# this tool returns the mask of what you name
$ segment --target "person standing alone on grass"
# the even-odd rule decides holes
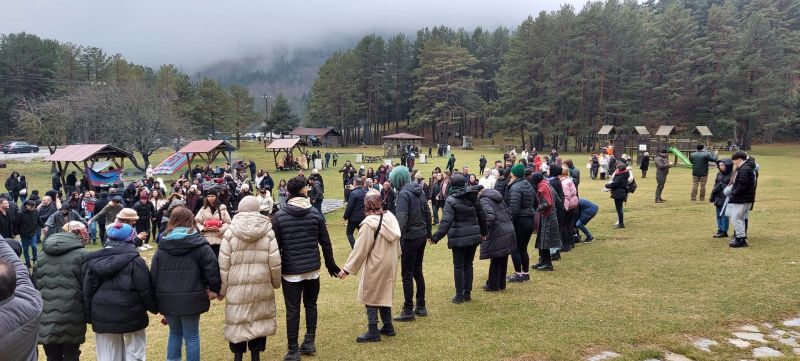
[[[399,321],[413,321],[415,316],[426,317],[427,313],[425,298],[426,291],[423,273],[423,264],[426,242],[431,239],[432,232],[431,213],[423,188],[419,183],[411,182],[410,175],[407,168],[401,166],[393,169],[389,175],[390,181],[398,190],[395,212],[401,236],[400,246],[402,251],[401,262],[401,268],[404,297],[403,311],[394,320]],[[416,309],[414,302],[414,283],[416,283]]]
[[[704,144],[698,144],[696,148],[698,150],[690,155],[690,160],[692,164],[692,172],[693,182],[691,194],[691,201],[697,201],[698,185],[700,188],[699,201],[705,201],[706,186],[708,175],[709,162],[715,162],[716,158],[712,153],[706,150]]]
[[[749,217],[755,201],[758,175],[758,166],[753,158],[749,156],[746,152],[739,150],[732,155],[732,161],[736,166],[736,170],[729,185],[725,190],[727,197],[727,203],[725,206],[725,213],[733,224],[735,235],[734,239],[728,245],[733,248],[748,247],[747,234],[749,223]]]
[[[454,154],[450,154],[450,156],[448,160],[446,168],[452,173],[455,166],[455,160],[456,162],[455,156]]]
[[[644,152],[643,155],[640,165],[641,175],[642,173],[642,179],[646,178],[647,171],[649,170],[650,160],[650,156],[648,152]]]
[[[321,246],[327,272],[333,277],[338,276],[341,270],[336,264],[325,220],[321,213],[311,206],[307,196],[306,179],[299,175],[288,182],[287,187],[290,197],[286,206],[278,211],[271,219],[281,255],[282,284],[286,311],[286,326],[288,349],[284,361],[299,361],[301,354],[312,354],[316,353],[315,338],[317,327],[317,299],[320,289],[320,270],[321,266],[320,251]],[[298,345],[301,300],[305,308],[306,316],[306,334],[302,345]]]
[[[347,238],[352,249],[355,243],[355,238],[352,234],[357,231],[361,223],[364,219],[366,217],[364,211],[364,198],[367,192],[361,184],[361,178],[355,178],[353,181],[353,188],[347,200],[347,205],[343,215],[343,219],[347,221],[346,232]]]
[[[134,228],[130,224],[116,223],[108,227],[106,247],[87,256],[87,273],[83,281],[82,291],[85,314],[89,319],[95,335],[97,361],[144,360],[146,352],[146,328],[150,322],[147,312],[157,313],[157,304],[147,266],[133,242],[136,235]]]
[[[251,361],[260,360],[260,353],[266,350],[266,337],[275,335],[277,326],[276,315],[275,290],[281,286],[281,261],[277,243],[269,218],[261,213],[261,202],[252,196],[242,198],[238,205],[238,213],[234,216],[221,245],[219,258],[220,272],[222,284],[219,299],[225,298],[225,327],[224,334],[234,355],[234,361],[241,361],[248,348],[251,352]]]
[[[713,236],[713,238],[728,238],[729,223],[729,219],[724,210],[725,202],[727,198],[723,192],[730,182],[733,172],[733,160],[725,158],[727,159],[717,160],[717,166],[719,171],[715,179],[715,182],[710,195],[709,200],[715,207],[715,212],[717,228],[717,232]]]
[[[78,361],[81,353],[79,346],[85,342],[86,324],[82,292],[82,285],[84,273],[84,264],[89,253],[83,246],[89,241],[89,235],[85,226],[79,222],[72,222],[64,227],[68,230],[49,237],[43,245],[42,255],[33,274],[37,288],[40,292],[43,300],[43,308],[39,331],[39,343],[42,344],[48,360]]]
[[[383,211],[380,193],[372,188],[367,194],[364,200],[364,206],[367,216],[362,223],[356,243],[338,277],[343,280],[350,274],[356,274],[361,271],[358,294],[358,298],[366,307],[368,322],[368,331],[356,338],[357,343],[381,341],[381,335],[388,336],[395,336],[395,330],[392,323],[391,308],[398,261],[401,253],[401,230],[397,220],[392,213]],[[379,330],[377,326],[379,314],[383,327]]]
[[[169,335],[167,343],[167,360],[181,360],[182,347],[185,341],[186,361],[200,361],[200,340],[199,327],[200,315],[209,310],[211,300],[218,298],[221,286],[219,265],[217,259],[208,242],[195,227],[195,220],[191,211],[180,206],[173,209],[159,246],[152,259],[150,273],[160,313],[164,315],[169,326]]]
[[[611,181],[605,185],[605,188],[609,189],[611,193],[611,198],[614,199],[615,206],[618,218],[618,222],[614,226],[614,228],[625,228],[624,219],[623,205],[627,198],[630,174],[625,163],[620,161],[617,165],[617,171],[615,172]]]
[[[657,183],[655,195],[655,203],[662,203],[666,201],[661,197],[669,172],[669,170],[674,164],[668,160],[668,152],[666,149],[662,149],[659,154],[655,159],[656,172],[656,181]]]

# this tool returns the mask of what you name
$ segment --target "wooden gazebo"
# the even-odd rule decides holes
[[[192,141],[177,152],[185,155],[189,169],[192,169],[192,163],[196,157],[198,157],[206,162],[207,165],[212,164],[221,154],[230,165],[232,159],[231,154],[237,148],[226,141],[222,140],[199,140],[197,141]]]
[[[711,139],[713,137],[713,133],[710,130],[708,126],[696,126],[693,131],[694,132],[691,133],[700,135],[705,141],[705,145],[708,146],[710,145]]]
[[[280,169],[293,168],[295,165],[288,165],[283,162],[279,162],[278,157],[283,151],[293,162],[294,158],[293,152],[297,148],[301,153],[305,153],[305,147],[308,145],[305,141],[299,138],[288,138],[286,139],[277,139],[268,145],[267,149],[272,151],[276,167],[279,171]]]
[[[56,152],[43,159],[43,161],[54,163],[60,175],[62,184],[65,184],[66,173],[71,165],[74,167],[88,178],[93,174],[97,174],[101,177],[103,175],[92,169],[96,163],[103,161],[108,165],[113,164],[117,167],[114,177],[121,180],[121,175],[124,168],[124,162],[125,158],[132,159],[133,155],[126,151],[108,144],[83,144],[79,145],[72,145],[56,150]],[[90,179],[90,187],[94,187],[92,183]]]
[[[406,133],[398,133],[396,134],[388,135],[383,137],[385,156],[395,156],[400,155],[401,150],[408,146],[421,148],[424,137]]]

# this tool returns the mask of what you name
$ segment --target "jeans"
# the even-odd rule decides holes
[[[80,349],[80,344],[44,344],[43,348],[48,361],[79,361],[81,352]]]
[[[662,200],[661,195],[663,191],[665,184],[667,176],[666,174],[658,174],[657,172],[656,179],[657,185],[656,189],[655,198],[657,200]]]
[[[300,305],[301,299],[305,308],[306,334],[315,334],[317,325],[317,300],[320,289],[320,279],[312,279],[298,282],[290,282],[282,280],[284,299],[286,308],[287,338],[288,345],[290,349],[297,347],[298,343],[300,315]]]
[[[26,265],[30,265],[31,257],[29,254],[29,247],[32,252],[32,258],[34,263],[38,260],[37,251],[37,238],[34,233],[34,235],[20,235],[21,243],[23,251],[24,260]]]
[[[20,205],[23,205],[24,207],[24,204],[28,197],[27,195],[20,195],[19,197],[20,201]]]
[[[624,216],[623,209],[624,199],[614,199],[615,207],[617,213],[618,219],[618,224],[620,225],[624,225]]]
[[[726,234],[729,229],[729,219],[723,212],[723,207],[721,206],[716,206],[716,219],[717,227],[718,231],[725,232]]]
[[[354,247],[355,241],[354,232],[358,231],[361,221],[348,220],[347,222],[346,231],[346,235],[352,250]]]
[[[529,272],[529,262],[528,245],[530,241],[534,226],[534,217],[522,217],[514,219],[514,223],[517,247],[516,251],[511,254],[515,272],[520,273],[525,273]]]
[[[454,271],[454,280],[457,297],[468,295],[472,292],[473,274],[473,263],[477,247],[478,246],[469,246],[467,247],[456,247],[452,248]]]
[[[587,239],[593,239],[593,236],[583,223],[582,220],[579,219],[576,223],[576,227],[586,235]]]
[[[488,274],[488,279],[486,283],[487,287],[492,290],[502,290],[506,288],[506,276],[508,260],[508,256],[503,256],[505,257],[491,258],[490,262]]]
[[[181,356],[182,346],[185,340],[186,354],[186,361],[196,361],[200,360],[200,344],[199,325],[200,315],[182,316],[178,317],[168,316],[166,317],[169,328],[169,333],[167,345],[167,361],[181,360]]]
[[[401,270],[404,298],[403,311],[411,311],[414,306],[414,283],[416,280],[417,290],[416,295],[417,303],[417,307],[425,307],[425,283],[423,273],[423,261],[426,242],[426,237],[414,240],[405,240],[401,241]]]
[[[699,185],[700,189],[700,200],[704,200],[706,192],[706,185],[708,177],[706,176],[699,177],[697,176],[693,176],[693,182],[691,194],[691,200],[696,200]]]

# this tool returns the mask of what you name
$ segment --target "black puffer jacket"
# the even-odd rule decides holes
[[[454,190],[446,200],[440,224],[437,231],[432,237],[433,242],[438,242],[446,234],[448,237],[448,248],[477,246],[481,241],[481,234],[486,234],[486,225],[481,208],[480,204],[477,199],[477,194],[482,186],[476,186],[465,189],[455,190],[457,188],[450,188]]]
[[[724,193],[724,189],[730,182],[733,172],[733,163],[731,159],[717,160],[717,167],[719,168],[720,163],[725,164],[725,172],[720,170],[716,176],[714,185],[711,191],[709,201],[718,207],[723,207],[726,199]]]
[[[521,217],[534,218],[534,201],[535,191],[529,182],[522,178],[518,178],[510,183],[507,192],[505,196],[505,200],[511,215],[512,219],[523,218]]]
[[[344,219],[355,222],[359,223],[365,219],[364,199],[367,192],[363,187],[359,187],[352,190],[347,200],[347,206],[343,215]]]
[[[17,233],[26,237],[30,237],[44,227],[44,222],[39,218],[39,213],[35,208],[32,212],[25,209],[18,213],[15,220],[16,228],[15,228]]]
[[[630,176],[629,172],[626,169],[625,171],[617,172],[613,177],[612,181],[604,186],[609,189],[611,193],[611,198],[616,199],[627,199],[628,180]]]
[[[326,266],[330,274],[338,274],[339,270],[334,260],[331,243],[324,217],[313,207],[300,207],[290,203],[277,212],[271,219],[274,232],[279,245],[282,263],[282,274],[289,275],[299,275],[321,269],[320,245]]]
[[[509,181],[507,177],[503,176],[501,176],[496,180],[494,189],[498,191],[501,195],[505,195],[507,193],[508,187],[508,183]]]
[[[424,237],[430,239],[432,234],[432,230],[431,211],[428,205],[427,198],[421,185],[414,182],[407,184],[402,188],[397,197],[395,214],[399,224],[401,232],[401,240],[416,240]]]
[[[729,203],[735,204],[754,203],[756,194],[757,182],[756,164],[754,158],[750,157],[743,162],[736,172],[729,197]]]
[[[117,334],[134,332],[146,328],[150,322],[146,311],[157,313],[157,306],[146,263],[133,244],[110,241],[105,244],[110,247],[91,253],[87,257],[87,272],[83,282],[83,289],[84,305],[95,333],[113,333]]]
[[[206,289],[219,294],[221,282],[218,261],[207,240],[201,236],[199,232],[186,233],[173,231],[163,237],[152,260],[150,273],[160,312],[167,316],[182,316],[197,315],[208,311],[210,304]],[[175,231],[187,229],[179,228]]]
[[[488,259],[502,257],[510,255],[517,248],[516,241],[515,231],[509,210],[504,202],[503,197],[497,190],[489,189],[482,192],[479,197],[479,200],[486,224],[486,240],[481,243],[480,252],[480,259]]]

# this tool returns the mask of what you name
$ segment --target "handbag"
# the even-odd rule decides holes
[[[27,188],[23,188],[19,191],[19,195],[22,196],[26,196],[27,194]]]

